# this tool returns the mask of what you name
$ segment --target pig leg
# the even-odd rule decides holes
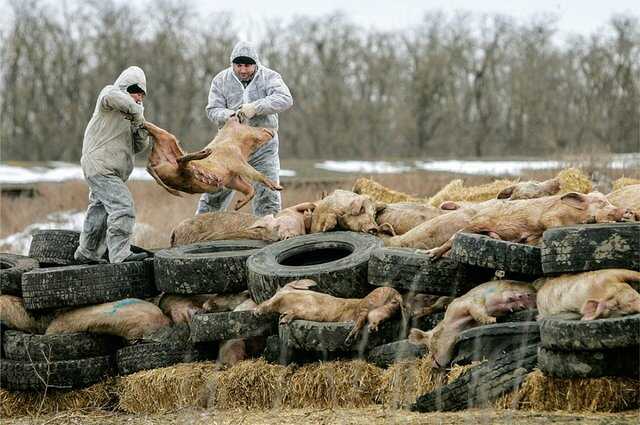
[[[488,314],[484,305],[479,305],[475,303],[469,306],[468,311],[474,320],[483,325],[488,324],[492,324],[496,322],[496,318]]]
[[[207,148],[200,151],[188,154],[182,155],[181,157],[177,158],[177,161],[179,165],[185,165],[190,161],[196,160],[200,160],[206,158],[211,155],[212,151],[211,149]]]
[[[285,312],[281,315],[279,320],[279,324],[287,325],[297,318],[293,311],[288,311],[286,312]]]
[[[241,208],[249,202],[253,198],[255,194],[255,190],[252,185],[247,182],[242,176],[237,175],[232,178],[227,186],[229,188],[237,191],[245,195],[243,199],[239,199],[234,207],[236,211]]]
[[[385,232],[391,235],[391,236],[395,236],[397,235],[393,227],[390,223],[385,223],[387,222],[383,223],[378,227],[378,232],[382,233]]]
[[[278,184],[269,179],[250,165],[247,163],[243,163],[238,171],[238,174],[251,180],[258,181],[271,190],[282,190],[283,188]]]
[[[430,249],[431,250],[427,250],[427,255],[430,257],[435,258],[439,258],[443,256],[445,254],[451,249],[455,236],[458,232],[452,236],[452,237],[439,247]]]
[[[353,327],[345,339],[345,344],[350,345],[353,340],[357,337],[364,326],[367,320],[368,313],[365,311],[359,314],[358,318],[357,318]]]

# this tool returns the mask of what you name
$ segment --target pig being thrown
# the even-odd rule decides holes
[[[349,191],[338,189],[321,200],[315,202],[316,206],[312,214],[311,233],[327,232],[337,228],[357,232],[374,233],[378,233],[378,226],[376,222],[376,213],[384,208],[385,204],[374,201],[366,195],[359,195]]]
[[[53,334],[84,332],[90,332],[107,334],[119,336],[131,341],[139,340],[145,335],[171,324],[171,320],[163,314],[159,307],[149,302],[138,299],[131,298],[112,302],[73,309],[59,315],[51,322],[46,331],[46,335]]]
[[[297,319],[324,322],[338,322],[351,321],[355,322],[353,327],[346,339],[347,343],[357,336],[368,321],[370,331],[376,331],[381,322],[391,317],[402,308],[402,297],[395,289],[387,287],[377,288],[362,299],[349,299],[339,298],[310,290],[316,283],[308,278],[289,283],[278,290],[273,297],[259,305],[255,310],[256,314],[272,312],[277,312],[281,314],[280,322],[285,324]]]
[[[414,344],[428,346],[430,362],[436,368],[443,368],[448,366],[454,354],[454,348],[458,335],[464,330],[481,325],[496,323],[496,317],[515,311],[536,308],[536,294],[532,285],[528,283],[509,280],[497,280],[482,284],[472,289],[464,295],[453,300],[446,310],[444,318],[436,327],[429,331],[425,332],[415,328],[410,330],[409,341]]]
[[[540,318],[567,313],[578,313],[582,320],[592,320],[600,318],[615,317],[631,314],[640,313],[640,294],[630,286],[628,282],[640,282],[640,272],[622,269],[606,269],[595,271],[541,278],[535,281],[534,285],[538,288],[537,305]]]
[[[235,209],[239,209],[253,198],[255,191],[250,181],[258,181],[271,190],[283,190],[280,186],[253,168],[247,161],[251,153],[274,137],[274,130],[263,128],[254,128],[240,123],[237,117],[232,116],[218,132],[215,138],[203,150],[189,154],[184,153],[176,137],[152,123],[146,122],[145,127],[154,139],[153,147],[149,157],[148,171],[160,185],[173,194],[179,196],[179,191],[190,193],[214,192],[222,186],[242,193],[245,197],[237,201]]]
[[[539,242],[544,231],[552,227],[565,226],[588,223],[602,223],[620,221],[624,219],[633,219],[633,212],[613,206],[602,193],[596,192],[585,194],[571,192],[566,194],[526,200],[506,201],[499,201],[479,209],[467,225],[461,231],[472,233],[486,234],[491,238],[520,243],[535,245]],[[448,252],[453,243],[454,235],[442,245],[429,251],[429,255],[439,257]]]

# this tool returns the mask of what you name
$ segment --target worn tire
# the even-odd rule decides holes
[[[640,377],[640,346],[631,346],[629,347],[605,350],[577,351],[555,351],[540,347],[538,355],[538,368],[545,374],[560,378],[594,378],[610,376]]]
[[[148,298],[158,294],[153,278],[153,259],[148,259],[143,261],[93,265],[77,265],[62,267],[38,269],[23,274],[22,287],[25,307],[30,310],[99,304],[127,298]]]
[[[493,239],[485,235],[466,233],[458,233],[454,239],[450,255],[451,259],[465,264],[534,277],[542,275],[540,247]]]
[[[219,341],[236,338],[247,338],[261,336],[268,336],[277,334],[278,330],[278,313],[267,314],[256,316],[253,311],[233,311],[229,312],[198,314],[193,317],[191,324],[191,340],[195,342],[212,341]]]
[[[542,247],[542,267],[545,274],[588,271],[611,268],[621,268],[640,271],[640,223],[616,223],[612,224],[598,224],[552,228],[544,232]]]
[[[494,272],[488,269],[470,266],[448,258],[432,259],[426,255],[426,251],[407,248],[377,248],[372,251],[368,269],[368,277],[370,285],[381,286],[389,286],[401,290],[407,290],[420,293],[451,296],[459,296],[476,286],[492,279]]]
[[[379,367],[385,368],[396,362],[415,359],[424,356],[427,351],[426,347],[422,345],[415,345],[406,340],[406,339],[385,344],[375,347],[368,353],[367,360]]]
[[[69,230],[47,229],[45,230],[37,230],[33,233],[31,243],[29,249],[29,257],[36,259],[40,264],[44,265],[59,266],[71,265],[79,263],[74,259],[74,254],[79,244],[80,232]]]
[[[401,321],[393,320],[388,320],[380,324],[377,332],[369,332],[367,324],[361,331],[359,336],[350,344],[345,344],[345,340],[353,326],[353,322],[318,322],[302,320],[295,320],[287,325],[280,325],[278,330],[281,343],[287,346],[298,350],[307,351],[332,352],[358,352],[362,353],[376,346],[395,341],[404,337]]]
[[[206,345],[194,345],[179,343],[163,342],[161,343],[144,343],[128,346],[117,351],[116,358],[117,367],[119,375],[128,375],[139,371],[160,368],[170,366],[179,363],[186,363],[210,360],[215,359],[217,355],[217,350],[214,346]]]
[[[113,375],[114,369],[113,355],[104,356],[81,359],[46,362],[34,362],[3,359],[0,363],[0,387],[10,390],[43,390],[45,386],[38,374],[47,382],[50,387],[59,388],[82,388],[101,381],[104,377]]]
[[[492,361],[501,356],[520,347],[539,344],[540,338],[538,323],[534,321],[530,322],[520,322],[495,324],[480,326],[461,332],[457,339],[456,346],[456,354],[451,364],[465,365],[477,361],[485,359]]]
[[[550,318],[541,319],[540,324],[541,345],[547,349],[556,350],[597,350],[610,349],[640,345],[640,314],[614,318],[598,319],[589,321],[577,320],[561,320]]]
[[[85,332],[77,333],[50,335],[43,335],[31,334],[18,331],[7,331],[4,335],[2,343],[5,357],[12,360],[36,362],[72,360],[109,355],[113,354],[125,343],[122,339],[112,336]]]
[[[292,281],[306,278],[314,280],[317,284],[313,289],[320,292],[343,298],[363,298],[373,289],[368,283],[367,272],[370,255],[372,250],[382,245],[382,241],[371,235],[353,232],[327,232],[329,233],[312,234],[281,241],[268,246],[247,259],[249,289],[252,299],[258,304],[271,298],[279,288]]]
[[[18,296],[22,296],[22,287],[21,289],[22,275],[26,272],[31,271],[39,266],[38,261],[32,258],[20,255],[5,253],[0,253],[0,294],[14,295]]]
[[[422,412],[443,411],[455,411],[469,408],[486,406],[492,401],[504,394],[518,388],[527,374],[536,366],[537,356],[537,345],[531,345],[511,351],[499,357],[493,362],[486,362],[475,367],[452,382],[435,390],[418,397],[415,403],[411,405],[410,410]]]
[[[268,244],[264,241],[254,240],[220,240],[176,247],[160,251],[155,254],[154,264],[157,288],[167,293],[186,294],[217,293],[230,293],[239,292],[247,289],[246,259]]]

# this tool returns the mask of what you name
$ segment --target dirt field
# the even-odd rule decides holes
[[[320,424],[332,425],[337,424],[360,424],[364,425],[401,424],[449,424],[453,425],[466,424],[543,425],[551,423],[612,424],[637,424],[640,419],[640,411],[636,410],[617,414],[575,414],[556,412],[528,412],[508,410],[481,410],[477,409],[453,413],[433,413],[423,414],[399,410],[390,410],[379,407],[325,410],[309,409],[297,409],[258,411],[235,410],[221,411],[195,410],[185,410],[180,412],[146,416],[121,414],[105,412],[65,412],[47,416],[13,419],[3,419],[2,424],[7,425],[45,424],[50,425],[84,424],[95,425],[121,425],[128,424],[143,425],[196,424],[219,425],[244,424],[287,425]]]

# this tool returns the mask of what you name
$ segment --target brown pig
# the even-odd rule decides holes
[[[417,319],[441,311],[445,311],[449,304],[453,301],[453,297],[410,292],[403,295],[403,301],[405,309],[412,318]]]
[[[582,316],[582,320],[590,320],[609,317],[615,317],[629,314],[640,313],[640,294],[630,286],[628,282],[640,282],[640,272],[622,269],[606,269],[574,274],[567,274],[556,277],[547,277],[538,279],[534,284],[539,287],[537,301],[537,305],[540,318],[566,313],[578,313]]]
[[[324,322],[333,322],[354,321],[354,326],[347,337],[346,342],[357,336],[368,321],[370,331],[376,331],[381,322],[391,317],[398,311],[402,309],[402,297],[395,289],[387,287],[378,287],[362,299],[349,299],[339,298],[310,290],[309,289],[317,284],[310,278],[291,282],[278,290],[274,296],[259,305],[255,310],[257,314],[272,312],[277,312],[281,314],[280,323],[285,324],[297,319]]]
[[[635,221],[640,221],[640,184],[626,186],[612,192],[607,195],[607,199],[614,205],[621,208],[625,208],[631,210],[634,214]]]
[[[385,231],[389,232],[392,236],[401,235],[424,222],[448,212],[448,211],[425,204],[406,202],[387,204],[376,216],[376,221],[381,232]]]
[[[374,201],[366,195],[359,195],[349,191],[337,189],[333,193],[319,201],[315,202],[316,206],[312,214],[311,233],[327,232],[336,228],[357,232],[374,233],[378,232],[378,226],[375,220],[377,212],[383,209],[385,204]]]
[[[23,298],[10,295],[0,295],[0,321],[4,322],[9,328],[25,332],[40,334],[44,333],[47,327],[53,318],[52,314],[43,314],[35,315],[25,309]]]
[[[179,223],[171,232],[171,247],[178,246],[213,240],[220,240],[219,235],[246,228],[254,224],[259,219],[252,214],[237,212],[225,212],[221,211],[201,214],[186,219]]]
[[[425,332],[415,328],[410,330],[409,341],[414,344],[427,345],[429,352],[429,357],[433,366],[439,368],[447,367],[453,356],[455,344],[458,336],[462,331],[481,325],[496,323],[496,317],[513,311],[534,308],[536,304],[536,294],[532,285],[528,283],[509,280],[497,280],[482,284],[472,289],[464,295],[453,300],[446,310],[444,318],[436,327],[429,331]]]
[[[235,210],[239,209],[253,198],[255,191],[250,181],[258,181],[271,190],[282,190],[281,186],[254,169],[246,160],[256,150],[274,137],[275,133],[272,129],[251,127],[240,123],[237,117],[232,116],[205,149],[195,153],[185,154],[175,136],[148,121],[144,125],[155,141],[150,155],[147,169],[157,182],[172,194],[179,196],[179,192],[194,193],[214,192],[222,187],[236,190],[245,196],[236,203]]]
[[[117,301],[70,310],[58,315],[50,324],[46,330],[46,334],[55,334],[81,332],[90,332],[107,334],[119,336],[131,341],[141,339],[145,334],[153,332],[163,327],[171,325],[171,320],[163,314],[159,307],[149,302],[138,299],[130,298]]]
[[[164,314],[171,318],[174,323],[190,323],[194,315],[200,313],[204,313],[230,311],[249,298],[248,290],[237,294],[204,294],[188,295],[164,294],[159,300],[158,305]]]
[[[471,220],[479,210],[486,206],[501,201],[493,200],[472,204],[467,204],[460,208],[458,203],[446,202],[440,208],[451,212],[440,215],[417,226],[404,234],[390,238],[384,241],[385,246],[398,247],[404,247],[420,249],[429,249],[437,247],[448,241],[455,233],[469,225]]]
[[[553,178],[542,182],[533,181],[521,182],[502,190],[497,196],[498,199],[508,199],[512,200],[527,199],[531,199],[554,195],[560,191],[560,180],[557,178]]]
[[[627,218],[632,218],[633,214],[629,211],[612,205],[603,194],[596,192],[585,194],[571,192],[566,194],[526,200],[506,201],[498,201],[478,209],[467,225],[463,227],[460,231],[471,233],[485,234],[493,238],[513,242],[535,245],[539,242],[544,231],[552,227],[565,226],[587,223],[600,223],[620,221]],[[450,250],[455,234],[440,246],[429,251],[429,255],[439,257]]]
[[[251,338],[235,338],[221,342],[217,360],[221,365],[228,366],[232,366],[237,363],[261,352],[264,348],[266,341],[266,337],[255,337]],[[251,311],[255,310],[257,306],[254,301],[249,299],[236,307],[233,311]]]

